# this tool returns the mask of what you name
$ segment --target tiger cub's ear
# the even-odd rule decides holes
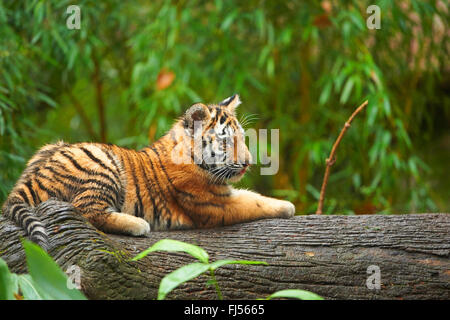
[[[237,106],[241,104],[241,102],[238,94],[234,94],[233,96],[227,98],[221,102],[220,101],[219,106],[224,106],[231,110],[230,111],[234,112]]]
[[[210,114],[209,110],[207,106],[201,103],[197,103],[193,105],[186,111],[186,112],[184,116],[184,121],[185,127],[192,129],[194,128],[194,122],[198,121],[204,123],[208,120],[210,119]]]

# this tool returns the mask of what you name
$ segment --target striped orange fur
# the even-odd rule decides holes
[[[105,232],[130,234],[136,236],[146,235],[152,230],[160,230],[216,227],[264,218],[282,217],[287,218],[294,215],[295,208],[290,202],[266,197],[251,191],[234,189],[229,183],[239,180],[244,174],[251,161],[251,156],[244,142],[243,130],[236,118],[234,109],[240,103],[238,95],[234,95],[218,104],[209,105],[195,104],[176,122],[168,133],[152,145],[139,151],[122,148],[114,145],[95,143],[83,143],[69,144],[61,142],[44,146],[31,159],[3,206],[3,213],[24,228],[32,240],[45,247],[47,243],[45,227],[33,213],[33,207],[50,198],[56,198],[70,203],[97,228]],[[234,154],[229,161],[194,161],[199,156],[226,159],[230,153]],[[195,138],[201,139],[200,154],[186,150],[193,146]],[[201,124],[201,132],[196,132],[195,121]],[[237,142],[231,146],[221,142],[227,140]],[[187,155],[192,161],[177,161]]]

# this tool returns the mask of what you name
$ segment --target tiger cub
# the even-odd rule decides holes
[[[105,232],[126,234],[136,236],[145,236],[152,230],[163,230],[217,227],[264,218],[288,218],[294,216],[295,208],[291,202],[266,197],[252,191],[235,189],[228,184],[241,179],[252,161],[250,152],[245,144],[244,132],[235,115],[235,108],[240,104],[239,95],[234,95],[217,104],[205,105],[201,103],[193,104],[173,126],[169,132],[150,146],[138,151],[122,148],[114,145],[95,143],[85,143],[67,144],[62,142],[44,146],[31,159],[3,206],[3,214],[9,217],[24,229],[32,240],[44,247],[48,244],[44,225],[33,212],[33,207],[51,197],[71,203],[92,225]]]

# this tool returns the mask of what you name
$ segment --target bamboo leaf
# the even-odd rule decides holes
[[[352,90],[354,84],[354,80],[353,77],[350,77],[346,82],[346,83],[344,87],[340,98],[340,102],[341,104],[345,104],[348,100],[350,94]]]
[[[178,252],[184,252],[189,254],[196,258],[203,263],[208,263],[209,258],[207,252],[201,248],[197,246],[180,241],[168,239],[164,239],[159,241],[130,260],[135,261],[141,259],[149,254],[149,253],[157,251]]]
[[[198,262],[186,265],[172,272],[164,277],[161,281],[158,292],[158,300],[163,300],[166,296],[171,291],[181,284],[195,278],[201,274],[209,270],[210,266],[207,264]]]

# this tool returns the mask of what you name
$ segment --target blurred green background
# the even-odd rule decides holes
[[[315,213],[327,156],[344,123],[357,106],[368,98],[370,104],[356,118],[337,151],[337,161],[331,172],[324,209],[327,214],[450,212],[448,166],[450,158],[449,6],[447,1],[375,1],[381,11],[381,29],[370,30],[365,23],[370,15],[365,9],[374,1],[236,1],[4,1],[0,1],[0,204],[4,201],[30,156],[42,145],[62,139],[68,142],[87,141],[104,141],[131,148],[141,148],[156,140],[168,130],[176,117],[194,102],[218,102],[234,93],[239,93],[243,102],[238,110],[239,116],[254,114],[256,119],[247,127],[280,129],[280,170],[276,176],[261,176],[255,167],[238,185],[295,202],[299,214]],[[81,29],[69,30],[66,25],[68,5],[77,4],[81,10]]]

